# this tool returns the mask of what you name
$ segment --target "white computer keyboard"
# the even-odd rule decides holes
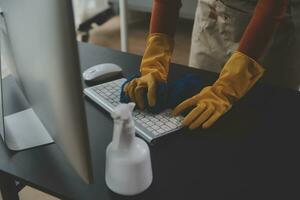
[[[182,126],[181,121],[182,123],[183,118],[182,116],[174,117],[171,114],[171,110],[166,110],[159,114],[153,114],[143,111],[136,109],[133,113],[133,117],[135,121],[135,126],[137,133],[147,141],[150,142],[154,139],[158,138],[162,136],[173,132],[180,129]],[[111,113],[114,109],[120,102],[121,85],[127,80],[124,78],[117,80],[105,83],[84,89],[84,94],[90,98],[106,110]]]

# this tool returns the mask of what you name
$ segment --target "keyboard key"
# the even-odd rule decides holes
[[[138,119],[141,119],[145,117],[141,114],[139,114],[135,117]]]
[[[174,129],[177,128],[177,125],[174,124],[170,122],[167,122],[166,125]]]
[[[154,119],[156,119],[152,116],[148,116],[150,117],[146,117],[151,121]]]
[[[163,123],[159,121],[155,123],[157,124],[155,125],[162,126],[163,124]]]
[[[174,119],[176,118],[171,118],[170,121],[176,124],[178,123],[178,120]]]
[[[155,131],[154,130],[154,129],[150,127],[146,128],[151,132]]]
[[[162,118],[160,121],[165,123],[169,121],[165,118]]]
[[[144,128],[150,127],[148,124],[144,123],[142,123],[142,126],[146,127]]]
[[[172,130],[171,129],[171,128],[165,125],[164,125],[160,127],[166,131]]]
[[[162,134],[166,131],[162,129],[160,129],[156,131],[160,134]]]
[[[147,122],[148,122],[150,121],[146,118],[142,118],[141,120],[146,123]]]
[[[158,132],[154,130],[152,133],[157,136],[158,134],[159,136],[159,132]]]
[[[163,117],[159,115],[158,116],[157,114],[156,119],[162,119]]]
[[[153,126],[154,124],[154,123],[150,121],[146,123],[150,126]]]
[[[155,122],[159,122],[159,120],[155,118],[154,118],[150,121]]]
[[[184,117],[178,116],[174,118],[178,121],[182,121],[184,119],[182,118]]]

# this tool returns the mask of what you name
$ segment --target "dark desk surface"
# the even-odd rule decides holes
[[[104,175],[105,171],[105,150],[112,137],[112,121],[108,113],[88,100],[85,102],[91,146],[95,179],[93,185],[85,185],[68,164],[55,144],[16,153],[9,152],[0,141],[0,170],[33,187],[65,199],[80,199],[95,200],[124,199],[163,200],[170,199],[174,200],[193,199],[269,199],[283,195],[286,200],[299,194],[299,156],[300,93],[291,91],[259,84],[224,117],[220,120],[210,129],[193,131],[183,130],[161,140],[151,147],[151,152],[154,175],[153,185],[143,194],[133,197],[121,197],[109,191],[105,184]],[[124,68],[124,77],[129,75],[137,70],[141,57],[127,54],[88,44],[79,44],[80,50],[82,70],[99,63],[113,62]],[[171,65],[171,81],[185,73],[193,72],[201,74],[212,81],[217,77],[213,74],[176,65]]]

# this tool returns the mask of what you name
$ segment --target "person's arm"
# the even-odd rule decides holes
[[[253,59],[258,60],[263,54],[268,44],[274,33],[278,27],[283,18],[287,8],[288,0],[259,0],[257,4],[252,18],[245,31],[241,39],[238,50],[239,51],[247,55]]]
[[[166,82],[168,76],[169,70],[169,66],[174,46],[174,37],[180,6],[181,8],[181,0],[154,0],[151,18],[150,29],[150,33],[147,39],[146,47],[144,53],[140,67],[140,77],[134,79],[128,83],[124,84],[124,94],[132,101],[136,102],[139,108],[144,109],[146,105],[153,107],[156,105],[156,88],[158,82]],[[147,101],[149,102],[144,102],[144,94],[147,94]]]
[[[159,81],[166,81],[168,76],[170,59],[173,51],[174,41],[173,41],[176,28],[176,23],[178,19],[179,13],[181,6],[181,0],[154,0],[153,5],[150,24],[150,33],[148,37],[146,47],[140,68],[141,75],[143,76],[148,74],[152,72],[156,72],[156,79]]]
[[[211,86],[206,87],[198,94],[183,102],[174,109],[173,114],[177,115],[188,108],[194,108],[184,119],[182,123],[185,126],[189,126],[190,129],[194,129],[199,127],[208,128],[230,109],[234,103],[244,96],[261,77],[264,73],[264,69],[257,61],[263,54],[269,42],[276,30],[285,12],[287,6],[288,0],[259,0],[251,20],[242,37],[238,50],[234,52],[223,68],[217,81]]]
[[[171,36],[169,37],[173,37],[175,33],[176,29],[176,25],[179,15],[179,11],[181,7],[181,0],[154,0],[152,11],[150,26],[150,34],[155,33],[161,33]]]

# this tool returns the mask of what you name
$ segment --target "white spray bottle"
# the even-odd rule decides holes
[[[113,138],[112,142],[108,145],[106,153],[106,168],[105,177],[107,186],[116,193],[124,195],[136,195],[146,190],[151,185],[153,177],[152,172],[150,153],[148,145],[142,140],[136,137],[135,134],[134,122],[132,117],[132,113],[135,106],[134,102],[127,104],[121,104],[115,108],[111,115],[114,121],[114,125]]]

